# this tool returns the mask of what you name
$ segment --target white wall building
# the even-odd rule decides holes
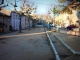
[[[32,27],[32,20],[30,20],[30,27]]]
[[[12,11],[5,9],[0,10],[4,13],[6,13],[6,14],[11,16],[11,20],[10,18],[11,22],[11,25],[13,30],[19,30],[20,21],[19,16],[19,14],[14,11]],[[21,17],[21,23],[22,29],[27,29],[29,24],[28,19],[28,17],[24,15]],[[32,20],[30,20],[30,27],[32,27]]]
[[[12,12],[11,14],[12,18],[11,16],[13,30],[19,30],[20,21],[19,16],[20,15],[15,12]],[[28,17],[24,15],[21,17],[21,25],[22,29],[27,29],[28,25]],[[32,21],[30,19],[30,26],[32,26]]]
[[[23,15],[21,19],[21,21],[22,29],[26,29],[27,27],[28,20],[27,22],[28,19],[27,16]]]
[[[11,21],[12,29],[15,30],[19,30],[19,23],[20,19],[19,21],[19,16],[16,12],[12,11],[11,14]]]
[[[22,29],[25,29],[25,18],[24,14],[21,18],[21,23]]]

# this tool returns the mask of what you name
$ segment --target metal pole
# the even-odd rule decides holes
[[[30,31],[30,16],[28,14],[28,19],[29,29]]]
[[[21,33],[22,32],[21,29],[22,29],[21,24],[21,15],[20,17],[20,21],[19,24],[20,22],[19,27],[19,32]]]

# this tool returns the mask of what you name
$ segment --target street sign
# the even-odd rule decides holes
[[[4,3],[4,0],[0,0],[0,5]]]

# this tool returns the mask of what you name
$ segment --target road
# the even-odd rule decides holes
[[[3,35],[0,36],[0,60],[55,60],[55,57],[51,47],[48,40],[46,35],[44,31],[44,28],[34,28],[36,29],[27,30],[23,30],[22,33],[16,32],[10,33]]]

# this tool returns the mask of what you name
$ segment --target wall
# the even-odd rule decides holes
[[[11,21],[13,29],[14,30],[19,30],[19,23],[20,19],[19,21],[19,15],[17,13],[13,12],[11,14]]]
[[[4,27],[2,27],[3,29],[4,34],[5,33],[10,32],[10,29],[11,21],[9,16],[0,16],[0,22],[6,24],[2,26]]]

